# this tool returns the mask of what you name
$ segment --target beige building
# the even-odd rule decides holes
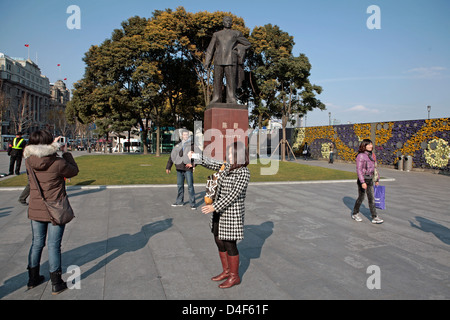
[[[52,82],[50,85],[50,91],[51,97],[49,110],[46,115],[47,119],[46,124],[46,128],[56,136],[59,135],[67,137],[72,134],[73,129],[74,126],[69,124],[66,118],[65,111],[67,102],[69,102],[70,98],[70,91],[66,88],[66,84],[61,80],[57,80],[54,84]]]
[[[1,134],[0,149],[4,149],[8,142],[18,131],[22,131],[26,135],[36,130],[45,128],[56,134],[60,134],[56,122],[57,115],[64,115],[66,103],[70,100],[70,93],[63,81],[59,80],[52,85],[47,77],[41,74],[41,70],[36,63],[29,59],[17,58],[10,57],[0,52],[0,108]]]
[[[33,61],[20,58],[12,58],[0,52],[0,109],[1,131],[2,139],[0,147],[3,148],[8,136],[15,135],[16,132],[21,131],[26,134],[43,127],[45,124],[46,117],[50,104],[50,83],[48,78],[41,74],[40,68]]]
[[[61,80],[57,80],[54,84],[50,84],[50,90],[51,100],[50,104],[56,106],[54,107],[64,108],[65,110],[65,107],[68,101],[70,101],[70,93],[69,89],[66,88],[66,84]]]

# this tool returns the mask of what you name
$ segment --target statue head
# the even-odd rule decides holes
[[[225,16],[223,19],[223,23],[224,27],[228,29],[231,28],[232,24],[233,20],[232,22],[232,17],[228,16]]]

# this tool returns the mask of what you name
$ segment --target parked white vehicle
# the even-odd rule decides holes
[[[123,139],[123,152],[128,152],[128,146],[130,146],[130,148],[129,152],[140,152],[141,148],[141,141],[138,139],[130,139],[131,141],[131,146],[129,139]]]

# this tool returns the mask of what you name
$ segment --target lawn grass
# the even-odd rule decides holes
[[[79,167],[80,171],[78,175],[67,182],[67,185],[120,185],[143,184],[176,184],[176,173],[174,165],[170,174],[166,174],[165,169],[168,158],[168,155],[157,157],[153,155],[125,155],[93,155],[77,157],[76,161]],[[301,181],[324,180],[356,179],[356,173],[306,165],[290,162],[283,162],[275,160],[266,165],[259,163],[249,165],[251,176],[251,182],[274,181]],[[16,177],[0,181],[0,187],[25,186],[27,182],[27,176],[24,174]],[[206,182],[207,177],[214,172],[201,166],[197,166],[194,175],[194,183]],[[268,169],[269,167],[277,174],[265,175],[261,174],[262,169]]]

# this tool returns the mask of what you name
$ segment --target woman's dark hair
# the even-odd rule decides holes
[[[30,135],[28,144],[31,145],[48,145],[52,144],[54,140],[52,134],[46,130],[39,130],[34,132]]]
[[[370,139],[364,139],[361,143],[359,147],[358,153],[362,153],[366,151],[366,146],[373,143],[372,142]]]
[[[248,149],[245,145],[245,144],[239,141],[236,141],[228,146],[226,149],[227,150],[226,157],[228,158],[229,149],[232,148],[233,152],[233,163],[230,168],[230,171],[241,167],[245,167],[248,166],[249,162],[249,153]],[[228,161],[229,163],[229,159],[227,159]]]

